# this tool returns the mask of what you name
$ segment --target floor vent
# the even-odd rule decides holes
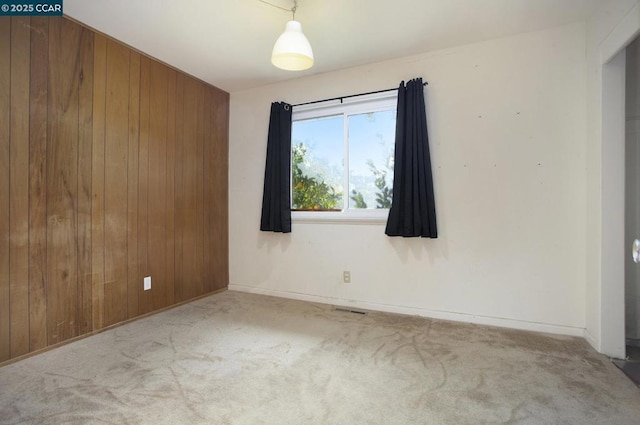
[[[340,312],[356,314],[360,315],[364,315],[368,314],[366,312],[352,309],[343,307],[334,307],[333,310],[336,311]]]

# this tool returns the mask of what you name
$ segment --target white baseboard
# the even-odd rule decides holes
[[[232,291],[245,292],[312,302],[377,311],[418,316],[436,319],[446,320],[484,325],[555,334],[582,337],[586,338],[586,330],[582,328],[564,326],[534,322],[475,315],[418,308],[375,303],[364,302],[285,291],[281,291],[242,285],[229,284],[228,289]],[[591,345],[596,346],[587,339]]]
[[[597,351],[600,352],[600,345],[599,340],[595,337],[586,329],[584,329],[584,333],[583,336],[586,341]]]

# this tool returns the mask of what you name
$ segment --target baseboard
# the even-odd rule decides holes
[[[232,291],[252,293],[333,305],[400,314],[418,316],[436,319],[515,329],[563,335],[582,337],[586,338],[584,328],[571,327],[534,322],[475,315],[418,308],[375,303],[364,302],[285,291],[230,284],[228,289]]]
[[[600,345],[599,340],[588,331],[588,329],[584,329],[583,337],[596,351],[600,352]]]

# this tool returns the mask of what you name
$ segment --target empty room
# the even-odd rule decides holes
[[[640,424],[640,0],[353,0],[58,0],[26,1],[0,0],[0,424],[374,424],[378,425],[445,424]]]

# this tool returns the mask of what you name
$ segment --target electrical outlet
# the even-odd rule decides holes
[[[351,283],[351,275],[350,271],[343,271],[343,283]]]
[[[145,291],[151,289],[151,276],[148,276],[144,278],[144,284],[143,286]]]

